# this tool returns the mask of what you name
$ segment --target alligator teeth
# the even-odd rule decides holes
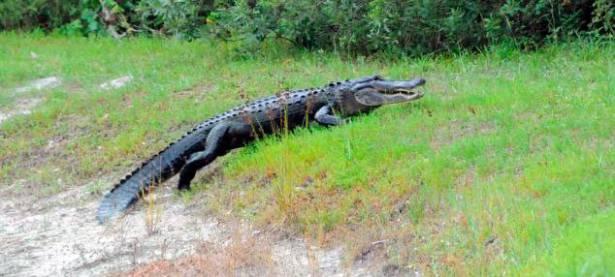
[[[395,94],[399,94],[412,95],[416,94],[416,92],[410,90],[402,89],[398,89],[394,91],[397,93]]]

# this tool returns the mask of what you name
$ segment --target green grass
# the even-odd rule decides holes
[[[116,41],[107,39],[61,38],[0,34],[0,91],[9,93],[0,98],[0,105],[7,109],[17,97],[40,97],[45,99],[32,115],[13,118],[0,126],[0,185],[14,185],[15,193],[54,193],[72,186],[90,185],[88,191],[99,195],[101,179],[110,187],[124,174],[204,118],[246,100],[285,89],[319,86],[329,81],[379,73],[390,78],[426,77],[426,97],[415,103],[381,108],[370,115],[354,118],[351,124],[334,128],[310,127],[285,136],[267,138],[222,160],[220,175],[196,180],[194,195],[184,195],[183,199],[207,198],[207,211],[244,217],[268,228],[316,238],[322,242],[341,242],[357,255],[374,241],[385,239],[388,262],[405,267],[444,274],[528,274],[539,275],[614,274],[612,258],[615,193],[615,62],[615,48],[613,42],[593,43],[580,41],[527,53],[499,46],[479,54],[392,61],[367,58],[344,60],[327,53],[290,53],[271,47],[262,57],[249,60],[234,60],[229,46],[204,42],[191,43],[168,40],[135,39]],[[34,92],[24,96],[9,94],[17,87],[33,79],[54,75],[65,80],[62,86],[49,91]],[[127,88],[101,92],[98,83],[129,74],[135,79]],[[33,60],[29,52],[35,52],[39,57]],[[57,146],[48,148],[50,139]]]
[[[612,236],[615,232],[615,224],[612,222],[615,217],[615,213],[612,209],[608,211],[582,219],[566,228],[562,237],[556,239],[553,244],[553,248],[547,256],[541,258],[536,262],[527,266],[528,272],[523,272],[539,276],[551,275],[562,276],[612,276],[615,272],[615,264],[612,260],[615,255],[615,241]]]

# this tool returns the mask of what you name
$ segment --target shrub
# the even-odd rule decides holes
[[[321,0],[316,5],[311,1],[270,1],[242,2],[226,8],[219,8],[215,14],[216,35],[225,35],[227,39],[235,37],[253,43],[254,40],[261,41],[269,37],[286,39],[298,46],[312,49],[316,48],[341,50],[345,52],[366,54],[378,51],[396,51],[411,54],[421,54],[429,52],[448,52],[481,47],[487,43],[513,40],[524,46],[540,45],[548,40],[561,40],[581,33],[592,32],[611,35],[614,9],[611,2],[605,0],[593,1],[518,0],[464,1],[445,0],[437,1],[411,0]]]
[[[615,6],[608,0],[576,0],[567,1],[545,0],[488,0],[484,1],[428,0],[293,0],[289,1],[277,0],[69,0],[65,1],[55,0],[6,0],[0,4],[0,29],[28,29],[38,27],[49,30],[58,28],[64,34],[82,34],[101,33],[104,29],[111,33],[168,35],[180,38],[191,39],[206,35],[218,39],[238,41],[249,53],[260,47],[263,41],[273,39],[288,41],[297,48],[326,49],[353,54],[367,54],[384,51],[397,54],[402,53],[413,55],[436,52],[454,52],[463,49],[478,49],[489,43],[512,42],[527,48],[533,48],[547,41],[557,41],[580,35],[604,36],[612,37],[615,17]]]
[[[14,29],[18,28],[29,29],[37,27],[46,28],[55,28],[68,23],[73,18],[77,17],[80,12],[79,7],[80,0],[3,0],[0,4],[0,30]]]
[[[135,10],[137,16],[136,20],[137,24],[145,30],[153,31],[156,33],[171,35],[180,38],[184,38],[191,39],[200,36],[200,28],[204,25],[206,16],[213,9],[213,0],[200,0],[196,1],[190,0],[178,0],[174,1],[164,0],[144,0],[139,2]]]

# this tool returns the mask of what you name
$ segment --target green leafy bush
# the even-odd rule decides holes
[[[364,54],[379,51],[390,51],[411,54],[421,54],[431,52],[448,52],[482,47],[489,42],[514,41],[525,47],[539,45],[548,40],[556,41],[584,33],[591,33],[612,36],[614,6],[607,0],[591,1],[520,0],[462,1],[446,0],[436,1],[414,0],[321,0],[316,4],[312,1],[270,1],[243,2],[224,8],[219,7],[215,14],[216,35],[241,39],[250,44],[270,38],[280,38],[288,40],[298,46],[313,49],[336,49],[344,52]]]
[[[0,30],[21,28],[28,29],[39,27],[46,28],[53,28],[61,26],[71,21],[71,19],[78,17],[80,10],[80,0],[3,0],[0,4]]]
[[[186,38],[190,39],[200,36],[200,30],[205,22],[205,15],[213,8],[213,1],[203,0],[196,1],[188,0],[178,0],[174,1],[166,0],[145,0],[139,2],[135,10],[138,17],[137,21],[139,26],[146,30],[154,31],[156,33],[172,35],[179,38]]]
[[[101,33],[104,29],[104,25],[99,15],[101,9],[101,2],[98,0],[25,0],[6,0],[0,3],[0,31],[5,30],[20,29],[24,30],[39,29],[56,32],[67,35],[85,35],[95,33]],[[111,0],[104,0],[102,3],[115,2]]]
[[[533,48],[547,41],[558,41],[580,35],[603,36],[612,37],[614,32],[615,6],[608,0],[585,0],[567,1],[545,0],[489,0],[485,1],[427,0],[321,0],[317,1],[299,0],[284,1],[280,0],[72,0],[64,1],[24,0],[6,0],[0,4],[0,29],[24,29],[41,28],[71,35],[99,34],[105,32],[118,36],[137,34],[167,35],[185,39],[192,39],[207,36],[219,39],[236,41],[247,54],[259,49],[266,40],[283,40],[298,48],[333,50],[351,54],[368,54],[376,52],[402,53],[413,55],[437,52],[454,52],[464,49],[478,49],[490,43],[511,42],[526,48]]]

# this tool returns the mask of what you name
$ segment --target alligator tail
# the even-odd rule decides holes
[[[179,162],[179,157],[171,157],[169,149],[172,145],[155,156],[121,180],[110,192],[105,195],[97,211],[97,219],[101,224],[125,210],[138,200],[139,196],[146,192],[151,186],[163,182],[175,174],[182,166]]]
[[[207,133],[189,133],[185,135],[176,143],[170,145],[122,179],[110,192],[105,195],[97,211],[97,219],[101,224],[112,218],[125,210],[135,203],[141,195],[149,190],[151,186],[161,183],[175,175],[182,167],[185,163],[186,153],[190,153],[195,151],[199,151]]]

